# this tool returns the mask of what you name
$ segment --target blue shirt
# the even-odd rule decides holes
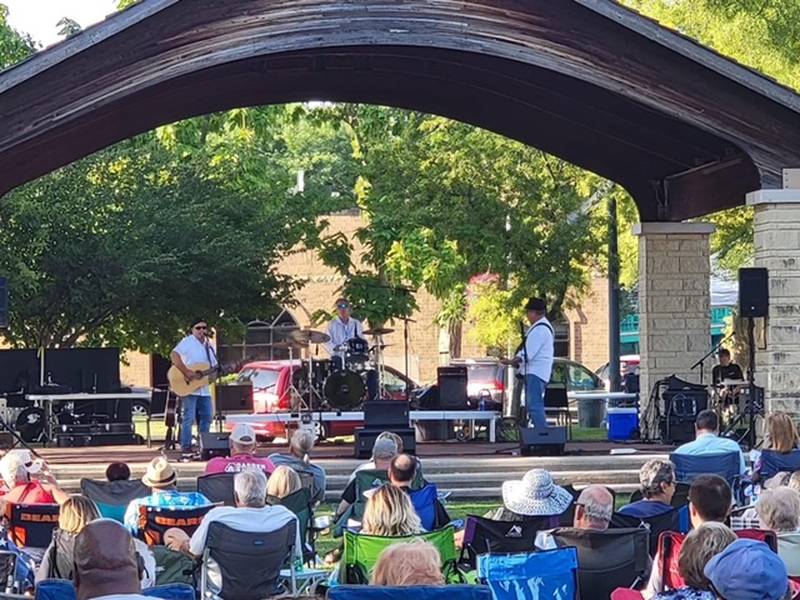
[[[673,507],[669,504],[664,503],[660,501],[648,500],[641,500],[622,507],[617,511],[621,514],[643,519],[656,516],[673,510]]]
[[[694,441],[684,444],[677,448],[674,452],[678,454],[701,456],[734,452],[738,452],[740,459],[740,474],[744,474],[746,470],[745,460],[739,444],[732,439],[724,438],[712,433],[699,433]]]
[[[169,508],[191,508],[203,506],[208,506],[212,504],[204,495],[197,492],[180,492],[173,490],[168,491],[159,492],[146,497],[132,500],[129,504],[124,517],[124,525],[130,530],[132,534],[137,535],[139,528],[139,508],[142,506],[147,506]]]

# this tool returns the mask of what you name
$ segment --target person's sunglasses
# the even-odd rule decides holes
[[[340,309],[345,309],[350,308],[350,305],[345,303],[341,303],[336,306]]]

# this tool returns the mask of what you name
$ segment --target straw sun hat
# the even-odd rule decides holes
[[[573,501],[573,497],[567,490],[555,485],[549,472],[541,469],[534,469],[527,472],[521,480],[513,480],[504,482],[502,486],[502,494],[505,507],[516,514],[527,516],[539,516],[558,515],[564,512]]]
[[[142,482],[148,487],[157,489],[170,487],[176,483],[177,475],[171,464],[163,457],[156,457],[148,464],[146,472],[142,478]]]

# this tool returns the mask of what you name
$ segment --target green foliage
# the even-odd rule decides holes
[[[8,25],[7,21],[8,13],[8,9],[4,4],[0,3],[0,69],[10,66],[26,58],[35,51],[35,45],[31,38],[16,31]]]

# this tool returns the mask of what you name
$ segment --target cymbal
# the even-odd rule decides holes
[[[315,344],[322,344],[330,341],[330,336],[322,332],[310,329],[293,330],[289,335],[290,338],[297,342]]]
[[[363,335],[370,336],[377,336],[386,335],[394,332],[396,330],[389,328],[374,328],[363,331]]]
[[[284,341],[275,342],[273,345],[274,348],[283,349],[302,349],[307,348],[309,344],[306,342],[301,342],[293,340],[288,340]]]
[[[747,385],[747,382],[744,380],[729,379],[725,379],[721,381],[716,385],[723,386],[736,386]]]

